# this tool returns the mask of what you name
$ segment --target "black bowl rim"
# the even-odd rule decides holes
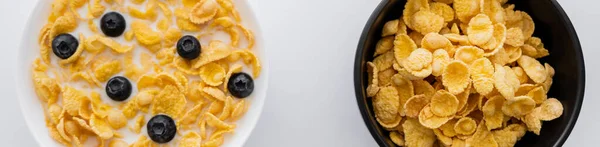
[[[387,146],[384,138],[387,136],[383,136],[377,132],[378,123],[372,123],[375,119],[368,112],[365,101],[366,98],[365,89],[362,82],[363,74],[363,62],[362,60],[364,47],[371,27],[382,12],[383,8],[388,4],[390,0],[382,0],[372,13],[364,27],[358,44],[355,58],[354,73],[354,84],[357,103],[364,122],[372,136],[378,144],[380,146]],[[559,139],[555,142],[553,146],[562,146],[569,136],[575,125],[581,109],[584,97],[585,85],[585,64],[581,47],[577,34],[573,25],[566,13],[556,0],[550,0],[562,19],[561,21],[566,25],[568,33],[572,37],[573,45],[575,49],[575,53],[578,69],[581,69],[577,80],[579,84],[577,85],[580,87],[576,93],[574,110],[571,115],[567,124],[567,128],[561,132]]]

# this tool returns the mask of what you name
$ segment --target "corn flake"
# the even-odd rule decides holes
[[[493,37],[494,27],[490,19],[487,15],[483,14],[479,14],[474,17],[469,22],[467,30],[469,41],[471,43],[475,45],[482,45],[489,41]]]
[[[451,94],[459,94],[465,90],[469,85],[470,81],[468,68],[466,64],[464,62],[455,60],[456,61],[451,61],[446,67],[443,74],[442,75],[442,83],[448,90]]]
[[[185,96],[175,87],[171,85],[167,85],[161,92],[156,95],[156,98],[154,98],[153,103],[151,110],[152,110],[152,114],[163,113],[173,117],[174,119],[178,118],[181,114],[186,102]]]
[[[402,124],[403,131],[405,132],[404,140],[405,138],[405,145],[408,146],[433,146],[434,143],[436,139],[436,137],[433,131],[421,125],[417,119],[409,118]]]
[[[435,129],[439,128],[442,125],[446,123],[452,118],[454,117],[450,116],[438,116],[434,114],[429,104],[421,110],[418,117],[420,124],[427,128],[431,129]],[[433,102],[433,97],[432,100]]]
[[[455,96],[444,90],[439,90],[431,97],[431,101],[430,106],[431,111],[434,115],[439,116],[445,117],[454,115],[458,110],[459,106],[459,101]]]
[[[482,107],[481,110],[483,112],[484,120],[488,130],[494,129],[502,127],[502,123],[504,118],[504,115],[502,109],[504,104],[506,103],[504,97],[500,96],[495,96],[490,98],[489,98]]]
[[[404,140],[404,136],[400,134],[397,132],[391,132],[390,135],[390,140],[392,140],[392,142],[395,142],[393,143],[399,146],[404,146],[405,142]]]
[[[199,72],[200,76],[205,83],[211,86],[218,86],[222,84],[224,79],[226,75],[226,73],[225,69],[218,64],[214,63],[208,63],[199,68]]]
[[[427,9],[422,9],[417,12],[411,17],[411,21],[407,21],[407,22],[412,24],[409,26],[413,26],[413,30],[414,30],[424,35],[430,33],[434,32],[435,33],[440,31],[444,26],[444,17],[437,15],[434,13]]]
[[[563,107],[561,103],[557,99],[553,98],[549,98],[546,100],[539,106],[533,110],[532,115],[538,116],[537,117],[537,118],[544,121],[548,121],[553,120],[561,116],[563,112]]]
[[[494,71],[494,67],[490,61],[486,58],[479,58],[471,63],[469,70],[469,72],[473,81],[473,86],[475,90],[479,93],[483,95],[486,95],[490,93],[494,88],[494,76],[493,78]]]
[[[405,116],[410,117],[416,118],[419,114],[419,113],[425,106],[429,104],[429,100],[426,96],[421,94],[422,95],[416,95],[408,99],[404,105]]]
[[[385,86],[387,87],[382,87],[375,97],[374,96],[373,103],[374,111],[377,119],[380,124],[392,124],[392,126],[395,126],[400,122],[396,123],[397,117],[400,117],[399,114],[398,110],[401,110],[399,104],[400,106],[400,99],[398,95],[398,92],[396,88],[391,86]]]
[[[547,71],[546,73],[545,68],[540,62],[535,59],[528,56],[521,56],[517,61],[520,66],[521,67],[522,67],[525,72],[529,77],[532,80],[536,83],[542,83],[546,80],[547,76]]]
[[[432,63],[432,75],[437,76],[441,76],[443,72],[445,69],[446,65],[450,62],[450,58],[447,51],[442,49],[437,49],[439,50],[435,50],[432,55],[433,56]]]
[[[375,51],[374,56],[376,56],[387,52],[395,47],[394,43],[395,37],[393,36],[389,36],[381,39],[377,42]],[[405,36],[409,39],[411,39],[407,37],[409,36]]]
[[[453,127],[454,127],[455,132],[458,134],[465,135],[469,135],[473,134],[476,130],[477,126],[476,122],[471,118],[469,117],[462,117],[464,118],[460,118]]]
[[[519,117],[531,112],[535,107],[535,102],[531,97],[527,96],[517,96],[512,99],[508,99],[504,104],[502,108],[502,110],[506,115],[514,117]]]
[[[393,42],[393,57],[395,57],[396,62],[400,64],[401,66],[404,59],[408,58],[413,51],[417,49],[417,45],[408,35],[404,34],[397,34]],[[382,53],[383,55],[380,56],[386,55]],[[390,57],[386,57],[386,59],[388,58]]]

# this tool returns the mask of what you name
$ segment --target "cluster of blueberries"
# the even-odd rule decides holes
[[[147,124],[147,131],[148,135],[154,142],[161,143],[166,143],[173,139],[176,133],[176,126],[174,120],[169,116],[163,114],[159,114],[152,117]],[[238,98],[243,98],[247,97],[253,92],[254,86],[253,80],[247,73],[240,72],[231,75],[227,88],[231,95]],[[108,96],[115,101],[125,101],[132,94],[132,85],[127,78],[120,76],[115,76],[108,80],[105,89]],[[66,33],[55,36],[52,42],[52,50],[55,55],[62,59],[66,59],[72,56],[76,51],[79,45],[78,41],[73,35]],[[126,21],[122,15],[116,12],[110,12],[103,15],[100,21],[100,28],[105,35],[111,37],[117,37],[123,34],[126,27]],[[192,60],[200,56],[201,51],[201,47],[200,43],[196,37],[189,35],[185,35],[179,39],[176,46],[178,55],[187,60]]]

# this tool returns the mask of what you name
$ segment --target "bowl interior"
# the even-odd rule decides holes
[[[555,120],[543,123],[540,137],[535,134],[528,132],[515,146],[562,146],[573,128],[577,119],[582,104],[585,84],[585,72],[583,58],[580,44],[573,26],[565,13],[555,0],[509,0],[508,3],[517,5],[515,9],[527,12],[533,19],[535,23],[535,29],[534,36],[540,37],[545,46],[550,51],[550,56],[541,59],[542,64],[546,62],[552,65],[555,69],[556,73],[553,79],[553,84],[548,96],[556,98],[562,102],[564,109],[563,115]],[[397,19],[401,17],[406,0],[383,0],[372,14],[364,29],[359,43],[355,61],[355,87],[358,104],[366,124],[375,140],[382,146],[395,146],[389,139],[388,131],[379,126],[375,119],[372,109],[371,101],[367,99],[365,90],[367,86],[367,75],[365,62],[373,60],[372,54],[373,54],[377,41],[381,38],[380,34],[384,23],[390,20]]]
[[[38,99],[34,91],[31,76],[31,65],[35,58],[39,56],[39,46],[37,42],[37,38],[39,31],[46,22],[47,15],[50,11],[52,1],[40,0],[30,16],[24,32],[22,41],[18,52],[17,67],[21,67],[16,72],[16,81],[18,97],[23,115],[31,133],[40,146],[61,146],[48,135],[48,130],[45,125],[44,112]],[[243,24],[254,33],[256,42],[253,51],[257,56],[261,62],[262,68],[261,74],[259,78],[255,79],[255,88],[253,94],[246,99],[250,104],[248,110],[244,116],[236,122],[236,129],[234,133],[225,136],[225,143],[221,146],[232,147],[243,146],[249,136],[254,128],[260,116],[266,96],[267,86],[268,86],[269,68],[266,51],[260,28],[255,15],[249,3],[244,0],[233,0],[240,15],[243,20]],[[138,137],[124,139],[130,143]],[[244,67],[244,72],[251,72],[249,68]],[[145,135],[144,131],[139,135]],[[137,49],[143,49],[138,47]]]

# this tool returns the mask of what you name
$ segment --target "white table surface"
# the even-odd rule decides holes
[[[356,45],[365,23],[373,10],[379,2],[378,0],[250,0],[255,8],[267,43],[271,70],[268,96],[262,116],[245,146],[252,147],[287,146],[349,146],[356,147],[377,146],[363,122],[356,104],[353,86],[352,71]],[[0,143],[4,146],[37,146],[21,115],[15,91],[13,73],[16,68],[24,68],[15,65],[18,46],[25,23],[37,0],[2,0],[0,7],[0,41],[1,45],[0,60],[0,88],[1,97],[0,106]],[[600,79],[594,75],[600,75],[600,71],[593,63],[600,63],[600,41],[595,39],[600,37],[600,0],[559,0],[575,26],[584,51],[587,68],[586,96],[578,121],[565,146],[597,146],[600,135],[600,106],[600,90]]]

